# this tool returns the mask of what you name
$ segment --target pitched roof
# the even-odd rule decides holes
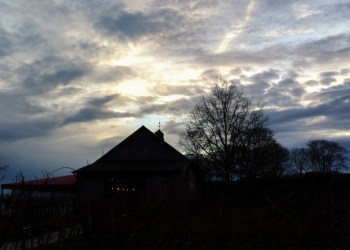
[[[104,155],[93,163],[85,167],[79,169],[75,171],[78,175],[80,173],[95,172],[158,172],[181,171],[185,169],[190,163],[188,159],[183,155],[144,126],[141,127]]]

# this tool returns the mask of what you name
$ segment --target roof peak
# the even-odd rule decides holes
[[[162,162],[160,169],[164,168],[165,171],[177,169],[178,170],[183,168],[183,162],[188,162],[188,159],[178,151],[166,142],[159,136],[164,134],[159,130],[154,133],[144,126],[141,127],[93,163],[76,171],[78,173],[87,169],[96,169],[98,171],[106,168],[110,165],[112,170],[117,172],[127,170],[128,164],[135,165],[139,171],[150,171],[155,169],[157,167],[151,165],[156,162]],[[140,164],[137,162],[142,162],[145,164]]]

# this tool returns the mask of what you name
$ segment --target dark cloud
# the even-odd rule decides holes
[[[66,85],[70,83],[74,80],[84,75],[84,71],[81,69],[77,68],[75,69],[65,69],[54,72],[49,74],[45,74],[41,75],[37,81],[36,81],[31,78],[27,80],[27,84],[31,87],[46,85],[51,85],[56,86],[62,84],[62,85]]]
[[[183,133],[184,133],[185,129],[185,123],[183,122],[177,122],[173,120],[169,121],[168,121],[165,123],[166,124],[161,126],[161,130],[166,134],[179,135]]]
[[[336,86],[330,90],[324,91],[317,94],[313,94],[314,98],[320,99],[322,101],[320,104],[309,107],[294,108],[290,108],[280,111],[270,111],[270,120],[272,124],[288,123],[292,123],[300,120],[304,120],[304,122],[312,121],[312,119],[320,117],[320,119],[315,121],[311,123],[314,129],[328,128],[331,129],[340,129],[347,130],[350,122],[350,109],[348,108],[350,101],[350,95],[345,94],[350,92],[349,86],[341,86],[343,87]]]
[[[290,90],[291,95],[295,97],[299,97],[303,96],[306,92],[304,88],[299,85],[300,86],[296,85],[298,86],[293,86]]]
[[[136,38],[144,34],[150,33],[155,30],[151,22],[140,12],[136,13],[128,13],[122,12],[116,18],[110,17],[103,17],[98,25],[105,29],[109,33],[115,34],[119,34],[123,37],[132,38]]]
[[[0,125],[0,141],[15,141],[23,139],[47,135],[51,130],[57,127],[57,123],[56,119],[44,118],[46,119],[16,121],[10,122],[2,121]]]
[[[207,66],[216,66],[219,62],[221,66],[242,65],[262,65],[274,63],[278,61],[291,61],[296,69],[311,66],[315,64],[328,64],[342,62],[347,62],[347,60],[350,56],[350,35],[346,34],[338,34],[340,35],[329,36],[316,40],[308,41],[292,46],[287,46],[286,44],[280,43],[269,45],[260,49],[239,50],[234,48],[219,54],[215,54],[209,51],[204,50],[194,53],[196,56],[194,60],[197,63]]]
[[[0,141],[14,141],[22,139],[47,135],[51,130],[57,127],[58,121],[59,118],[55,116],[56,114],[52,112],[46,107],[33,102],[24,94],[8,92],[9,93],[0,93],[0,111],[1,115],[0,120]]]
[[[1,93],[0,91],[0,112],[1,114],[0,121],[4,121],[12,118],[9,117],[17,117],[23,115],[25,116],[29,115],[33,115],[45,113],[45,112],[49,110],[45,107],[31,102],[25,94],[16,93],[12,92],[5,92]]]
[[[323,72],[320,74],[321,78],[330,78],[338,75],[340,74],[336,71],[325,71],[327,72]]]
[[[315,86],[319,85],[319,82],[315,80],[309,80],[305,82],[304,81],[303,85],[310,86]]]
[[[241,77],[244,82],[248,83],[247,85],[243,85],[244,90],[246,94],[254,100],[260,102],[266,103],[266,94],[269,89],[273,89],[273,84],[274,86],[276,79],[277,81],[280,77],[280,72],[276,70],[272,69],[270,69],[255,74],[249,77]]]
[[[335,78],[331,77],[329,78],[325,78],[321,79],[320,83],[324,85],[329,85],[333,82],[335,82],[338,80]]]
[[[320,73],[320,77],[321,77],[320,83],[324,85],[329,85],[333,82],[335,82],[338,80],[335,77],[339,75],[340,73],[336,71],[328,71]]]
[[[7,38],[8,34],[5,30],[3,30],[0,25],[0,58],[7,55],[11,54],[13,47],[13,45],[9,38],[8,37]]]
[[[298,82],[291,78],[286,78],[278,82],[278,86],[279,85],[282,87],[288,87],[298,84]]]
[[[136,39],[142,36],[161,32],[172,28],[172,19],[174,15],[174,11],[169,9],[163,9],[163,10],[150,13],[146,14],[141,12],[134,12],[134,13],[122,11],[111,16],[103,16],[100,21],[96,25],[96,27],[100,27],[106,31],[107,33],[112,35],[115,34],[121,38],[132,39]]]
[[[350,34],[340,34],[338,35],[325,37],[315,41],[305,43],[298,46],[294,49],[294,53],[296,53],[302,58],[310,59],[309,60],[310,63],[317,63],[321,64],[334,62],[339,61],[345,61],[349,58],[350,54]]]
[[[83,108],[81,109],[75,114],[66,118],[62,124],[63,125],[65,125],[73,123],[86,122],[96,120],[101,120],[114,118],[118,118],[135,117],[135,114],[128,112],[122,112],[104,111],[100,109],[91,107],[86,107],[88,108]]]
[[[104,97],[94,98],[88,101],[88,105],[90,105],[94,107],[101,107],[115,99],[118,98],[118,95],[116,94],[113,95],[105,96]]]
[[[22,139],[47,135],[52,130],[56,128],[59,120],[58,114],[47,107],[37,102],[25,93],[16,90],[0,91],[0,141],[14,141]]]
[[[344,83],[342,84],[327,88],[323,89],[319,92],[309,94],[307,97],[308,99],[313,100],[322,100],[322,102],[329,102],[333,100],[343,96],[350,92],[350,81],[344,81]]]
[[[142,117],[147,114],[147,108],[155,104],[149,104],[156,100],[156,97],[150,96],[136,98],[125,96],[123,96],[116,94],[106,96],[89,99],[84,105],[83,108],[80,109],[73,114],[66,117],[61,125],[63,126],[69,124],[73,123],[86,122],[97,120],[102,120],[116,118],[138,117]],[[127,105],[134,105],[144,107],[139,110],[130,112],[122,110],[118,111],[115,110],[121,106]],[[112,108],[115,111],[111,111]]]
[[[83,62],[78,63],[71,60],[53,56],[48,56],[50,57],[45,57],[32,63],[23,65],[15,71],[19,77],[19,84],[23,83],[25,88],[33,93],[42,93],[53,90],[59,86],[69,85],[78,79],[84,76],[89,70],[87,66]]]
[[[76,113],[71,115],[64,119],[63,123],[61,125],[65,125],[73,123],[86,122],[96,120],[101,120],[115,118],[136,117],[137,115],[133,113],[129,112],[114,111],[110,111],[106,105],[116,100],[120,97],[116,94],[106,96],[94,98],[89,100],[88,101],[83,108],[79,109]]]

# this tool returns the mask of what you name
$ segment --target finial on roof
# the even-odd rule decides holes
[[[158,127],[160,128],[155,132],[155,134],[156,136],[161,139],[164,140],[164,134],[165,133],[161,132],[160,127],[160,120],[159,123]]]

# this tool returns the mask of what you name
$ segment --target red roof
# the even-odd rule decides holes
[[[73,175],[66,175],[68,176],[51,177],[40,179],[18,182],[2,184],[1,187],[3,189],[19,190],[42,191],[50,191],[48,192],[56,191],[74,191],[76,186],[76,177]]]

